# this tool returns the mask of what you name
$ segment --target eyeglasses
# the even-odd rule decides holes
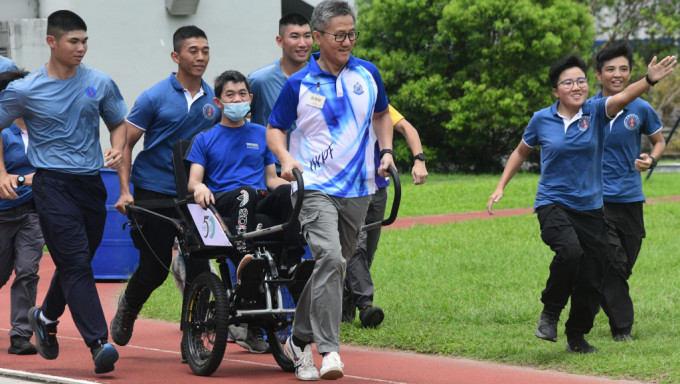
[[[562,85],[564,89],[569,90],[573,88],[574,84],[577,84],[580,88],[584,88],[588,86],[588,82],[587,78],[582,77],[575,80],[571,79],[566,79],[561,82],[558,83],[558,85]]]
[[[337,34],[331,33],[325,31],[317,30],[319,32],[324,34],[328,34],[334,36],[335,41],[338,42],[344,42],[346,38],[349,38],[349,41],[354,41],[358,38],[359,34],[359,31],[354,31],[347,33],[342,32]]]

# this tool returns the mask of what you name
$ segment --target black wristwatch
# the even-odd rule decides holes
[[[21,175],[20,174],[17,178],[17,184],[20,186],[24,184],[25,182],[25,176]]]
[[[651,155],[648,156],[652,159],[652,163],[650,167],[649,166],[649,170],[653,170],[657,165],[658,164],[658,160],[656,158]]]
[[[384,149],[380,151],[379,157],[381,160],[383,156],[387,153],[391,154],[394,158],[394,154],[392,150],[390,149]]]
[[[415,160],[419,160],[425,162],[426,160],[426,155],[424,153],[420,153],[416,155],[415,154],[414,158],[413,158],[415,162]]]

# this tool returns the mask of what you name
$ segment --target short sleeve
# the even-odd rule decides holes
[[[100,106],[100,114],[107,125],[113,125],[121,123],[124,120],[127,113],[127,108],[118,87],[114,81],[110,79],[106,96],[104,97]]]
[[[146,91],[139,96],[134,105],[127,119],[130,122],[143,130],[147,130],[152,122],[155,108],[153,103],[148,96]]]
[[[663,124],[661,121],[659,116],[654,109],[647,102],[645,106],[647,116],[644,120],[644,124],[642,128],[642,133],[648,136],[650,136],[658,132],[663,128]]]
[[[0,129],[9,127],[15,119],[23,115],[23,104],[20,99],[20,95],[12,85],[11,85],[0,93]]]
[[[205,134],[199,133],[194,139],[188,154],[186,160],[192,163],[197,163],[205,168],[207,166],[207,162],[205,150]]]
[[[284,85],[273,107],[268,120],[270,126],[283,130],[289,130],[297,118],[297,107],[299,99],[299,94],[294,90],[300,88],[293,86],[292,78],[290,78]],[[302,80],[297,80],[296,83],[299,84]]]
[[[528,146],[532,148],[539,144],[538,131],[538,126],[537,117],[535,113],[527,126],[524,133],[522,137],[522,141]]]

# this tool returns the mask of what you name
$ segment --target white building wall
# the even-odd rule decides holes
[[[211,51],[211,58],[204,78],[210,85],[218,74],[228,69],[235,69],[246,74],[279,58],[282,53],[275,40],[281,11],[281,0],[200,0],[196,14],[187,16],[171,16],[165,9],[165,0],[0,0],[0,21],[10,21],[14,26],[14,42],[9,54],[19,66],[31,71],[43,65],[49,57],[49,49],[45,42],[46,17],[55,10],[68,9],[80,15],[87,22],[89,42],[88,52],[83,62],[111,76],[117,83],[130,110],[140,93],[176,70],[177,66],[170,58],[172,47],[172,35],[177,28],[184,25],[196,25],[207,33]],[[108,132],[102,123],[102,148],[110,147]],[[44,20],[16,20],[36,17]],[[141,148],[139,143],[135,152]]]

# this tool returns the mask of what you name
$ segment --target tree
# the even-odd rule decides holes
[[[357,29],[361,31],[361,39],[355,49],[356,55],[374,62],[381,71],[391,103],[398,109],[418,128],[424,143],[429,149],[432,167],[478,172],[495,171],[502,167],[502,161],[516,146],[533,112],[554,103],[547,77],[549,66],[557,59],[569,53],[589,52],[594,36],[593,20],[586,5],[569,0],[517,0],[512,2],[501,0],[356,0],[359,7]]]

